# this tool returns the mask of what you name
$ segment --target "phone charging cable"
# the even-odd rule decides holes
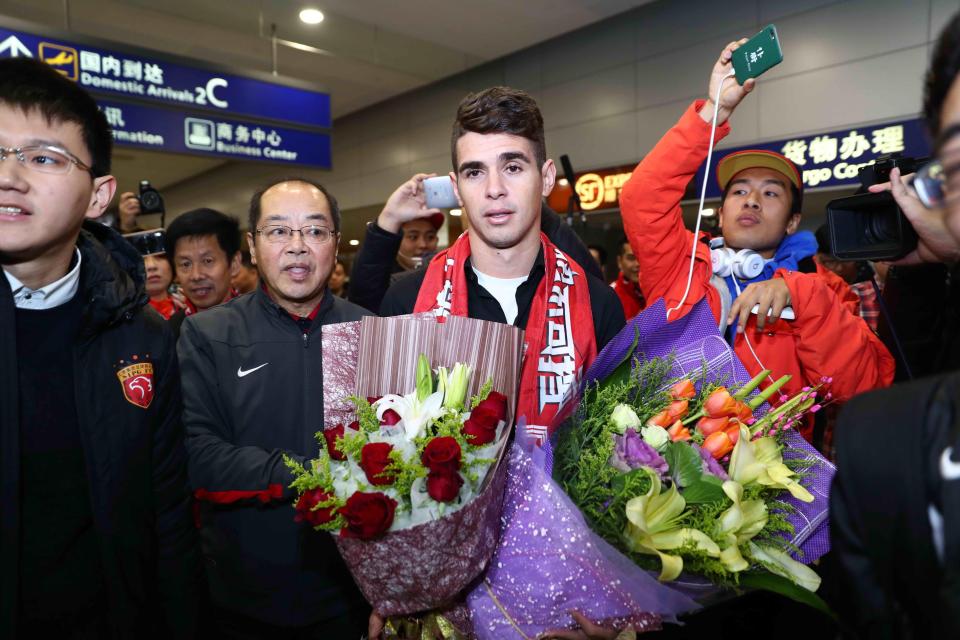
[[[688,277],[685,290],[678,304],[667,311],[668,320],[671,313],[682,308],[689,294],[692,282],[697,247],[699,240],[699,235],[705,199],[706,188],[709,177],[710,168],[715,140],[715,135],[718,117],[720,96],[725,81],[735,76],[735,72],[731,71],[721,79],[714,101],[714,107],[708,151],[702,185],[698,211],[693,238],[689,267]]]
[[[747,331],[745,327],[743,331],[743,336],[749,350],[759,366],[762,372],[764,370],[769,370],[761,361],[755,351],[749,339]],[[736,275],[732,275],[734,284],[738,298],[741,293],[738,279]],[[775,381],[772,372],[766,377],[773,382]]]
[[[720,96],[725,81],[735,76],[735,72],[731,71],[721,79],[714,101],[714,111],[712,120],[710,138],[697,216],[693,237],[687,282],[684,293],[677,305],[667,311],[667,318],[673,312],[682,308],[688,296],[692,283],[697,248],[698,248],[700,228],[705,200],[706,189],[711,163],[718,117]],[[757,355],[745,331],[743,332],[744,338],[751,353],[762,370],[767,369]],[[736,276],[732,276],[738,296],[741,292]]]

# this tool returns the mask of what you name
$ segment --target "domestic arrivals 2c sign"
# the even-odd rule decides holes
[[[46,62],[93,93],[165,104],[192,110],[202,110],[254,119],[284,122],[307,127],[327,128],[331,126],[330,99],[328,94],[162,60],[149,55],[132,54],[0,27],[0,57],[34,57]]]

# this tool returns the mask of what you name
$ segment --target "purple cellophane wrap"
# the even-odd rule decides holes
[[[575,624],[568,611],[577,609],[588,618],[612,628],[623,628],[630,624],[638,633],[659,629],[663,620],[674,621],[677,614],[696,609],[698,605],[686,596],[664,585],[636,566],[590,530],[582,515],[549,474],[549,442],[544,450],[528,444],[520,426],[516,440],[509,453],[507,486],[501,521],[500,542],[484,577],[467,597],[474,633],[482,640],[532,638],[549,629],[574,628]]]
[[[639,332],[639,340],[635,354],[642,359],[675,356],[673,376],[698,376],[705,362],[710,378],[725,377],[727,384],[743,384],[752,378],[719,331],[707,301],[703,299],[683,318],[667,322],[665,305],[662,298],[627,323],[626,327],[602,350],[585,376],[585,383],[601,380],[609,375],[626,356]],[[828,508],[829,489],[835,470],[834,465],[828,461],[796,431],[790,431],[786,440],[788,447],[784,455],[786,459],[805,457],[812,463],[804,483],[815,500],[807,504],[787,495],[784,500],[797,510],[788,518],[795,531],[790,541],[802,550],[795,558],[807,564],[814,561],[829,551]],[[764,413],[770,407],[763,405],[758,413]]]

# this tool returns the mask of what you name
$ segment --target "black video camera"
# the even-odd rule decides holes
[[[141,180],[138,199],[140,203],[141,214],[165,214],[165,208],[163,199],[159,191],[152,187],[148,180]]]
[[[901,210],[890,192],[866,193],[868,186],[889,181],[890,171],[895,167],[899,168],[902,175],[913,173],[927,160],[903,157],[899,154],[889,154],[878,157],[874,164],[861,168],[858,175],[861,183],[861,190],[857,195],[833,200],[827,204],[827,222],[834,256],[840,260],[894,260],[905,256],[916,248],[918,240],[917,234]]]
[[[162,229],[151,230],[126,234],[123,237],[143,256],[162,254],[166,252],[165,243],[165,231]]]

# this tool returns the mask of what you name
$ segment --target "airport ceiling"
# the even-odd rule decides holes
[[[54,29],[228,66],[240,70],[272,71],[275,63],[279,75],[315,84],[331,93],[333,117],[337,118],[652,1],[644,0],[432,0],[133,0],[0,0],[0,24],[5,16],[44,25]],[[156,187],[165,188],[222,165],[220,160],[119,148],[114,167],[122,188],[132,187],[148,168]],[[298,13],[309,6],[322,10],[326,19],[314,27],[301,22]],[[276,54],[271,36],[275,24]]]

